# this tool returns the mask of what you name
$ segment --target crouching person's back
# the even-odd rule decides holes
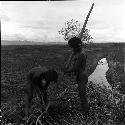
[[[26,98],[25,111],[25,115],[24,119],[27,119],[30,111],[31,105],[31,99],[32,101],[34,91],[36,92],[41,101],[41,104],[43,104],[47,106],[48,105],[47,90],[48,87],[51,82],[53,82],[57,83],[58,77],[58,76],[57,72],[53,69],[50,70],[45,67],[39,67],[41,66],[33,68],[28,72],[27,76],[26,91]]]

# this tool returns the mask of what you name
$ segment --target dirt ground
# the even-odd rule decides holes
[[[105,124],[110,121],[104,119],[104,114],[102,114],[101,108],[96,109],[91,106],[91,114],[94,113],[86,120],[82,115],[80,109],[80,103],[76,86],[75,77],[71,74],[67,75],[62,78],[62,70],[61,70],[64,66],[65,61],[67,60],[70,53],[71,49],[64,45],[51,45],[31,46],[24,46],[2,46],[1,49],[1,99],[2,121],[3,125],[6,123],[24,124],[24,122],[22,119],[24,116],[24,107],[25,103],[24,99],[25,95],[25,89],[26,75],[29,70],[34,67],[39,65],[48,67],[49,68],[54,67],[57,71],[59,75],[59,79],[58,81],[59,87],[57,90],[56,85],[51,84],[48,90],[48,97],[51,102],[50,110],[49,108],[48,113],[44,117],[40,117],[41,121],[47,124],[58,124],[62,125],[67,124],[76,124],[80,125],[85,123],[86,125],[91,123],[93,125],[98,121],[98,124]],[[123,66],[124,64],[123,45],[121,44],[116,45],[112,44],[96,44],[90,47],[88,46],[85,47],[87,54],[87,65],[86,69],[88,76],[93,72],[96,66],[98,61],[102,58],[107,58],[110,67],[107,73],[107,79],[115,89],[117,83],[119,83],[121,87],[119,90],[122,94],[125,94],[125,89],[124,70]],[[39,99],[35,96],[32,102],[32,112],[31,119],[29,119],[28,124],[35,124],[36,121],[42,110],[42,106],[39,103]],[[123,118],[120,120],[112,121],[112,124],[121,124],[125,122]],[[58,94],[63,92],[66,91],[62,98],[58,99]],[[116,111],[117,120],[123,115],[118,116]],[[115,117],[111,115],[112,119]],[[125,111],[123,108],[123,111],[119,111],[120,112]],[[98,111],[98,117],[96,115]]]

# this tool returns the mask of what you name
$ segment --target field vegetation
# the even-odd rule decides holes
[[[88,99],[90,106],[90,110],[89,115],[87,119],[82,115],[80,108],[80,102],[77,89],[77,85],[75,81],[75,77],[73,74],[69,74],[66,76],[62,77],[62,69],[64,66],[65,62],[68,58],[71,50],[68,46],[64,45],[32,45],[34,46],[29,45],[7,46],[1,46],[1,103],[2,125],[11,123],[17,125],[26,124],[26,122],[22,120],[24,116],[24,111],[25,99],[24,101],[25,93],[26,75],[29,70],[34,67],[39,65],[49,67],[47,68],[52,68],[56,69],[59,75],[58,89],[55,84],[51,84],[48,90],[48,97],[51,103],[51,105],[47,113],[43,114],[42,107],[39,102],[39,99],[35,95],[32,104],[32,109],[31,114],[29,119],[27,120],[27,124],[32,125],[52,125],[56,124],[61,125],[82,125],[80,124],[87,125],[125,125],[125,87],[124,58],[124,54],[123,50],[125,45],[124,43],[92,43],[94,44],[85,45],[84,48],[86,49],[87,57],[87,65],[86,70],[88,77],[93,72],[97,65],[97,62],[102,58],[107,58],[109,66],[109,69],[106,74],[106,78],[113,88],[113,92],[109,90],[103,89],[99,87],[95,87],[89,82],[87,90]]]

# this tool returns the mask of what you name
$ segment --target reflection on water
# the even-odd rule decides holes
[[[108,88],[111,88],[111,86],[108,82],[106,78],[106,73],[108,70],[109,69],[108,64],[106,58],[104,58],[99,61],[97,66],[93,73],[90,75],[88,81],[91,81],[95,84],[97,84],[103,87],[104,86]]]

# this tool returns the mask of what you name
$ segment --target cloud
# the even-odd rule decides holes
[[[109,36],[102,34],[104,35],[97,36],[97,34],[94,38],[94,42],[124,42],[124,39],[121,37],[113,37],[109,35]]]
[[[59,30],[64,26],[64,22],[71,20],[72,18],[79,21],[82,25],[83,24],[86,16],[93,2],[93,0],[74,0],[70,1],[57,1],[53,2],[37,1],[22,1],[14,2],[4,1],[2,7],[4,13],[2,19],[5,22],[10,22],[14,24],[17,24],[17,27],[15,27],[15,32],[13,26],[10,26],[10,29],[6,26],[4,30],[3,29],[1,30],[6,31],[6,33],[12,33],[12,30],[16,34],[18,33],[23,37],[29,39],[42,39],[53,39],[54,41],[54,38],[58,37],[58,30]],[[115,38],[120,38],[121,36],[122,25],[123,15],[122,6],[123,0],[108,0],[102,1],[98,0],[94,0],[95,5],[89,19],[87,24],[87,28],[90,29],[91,32],[94,38],[105,39],[107,40],[106,37],[111,40],[112,39],[109,37]],[[20,38],[16,36],[15,34],[15,39],[16,38]],[[110,37],[109,36],[108,34],[110,34]]]
[[[51,29],[51,25],[48,25],[42,21],[35,21],[31,22],[31,20],[29,23],[25,23],[21,25],[20,24],[20,28],[26,28],[35,29],[39,29],[44,30]]]
[[[38,29],[43,29],[41,30],[45,29],[49,29],[48,28],[47,26],[38,26],[28,25],[30,26],[26,25],[24,26],[19,27],[21,28],[25,28]]]
[[[110,28],[98,29],[94,29],[90,30],[90,33],[94,39],[95,42],[104,42],[102,41],[107,42],[105,41],[110,42],[124,42],[123,34],[123,30],[121,29],[118,30],[118,28],[116,31],[114,27],[108,27]]]
[[[0,15],[1,16],[1,20],[7,22],[11,20],[7,15],[3,14]]]
[[[96,19],[91,19],[93,20],[89,20],[87,25],[89,29],[106,29],[110,27],[104,22],[104,21]]]

